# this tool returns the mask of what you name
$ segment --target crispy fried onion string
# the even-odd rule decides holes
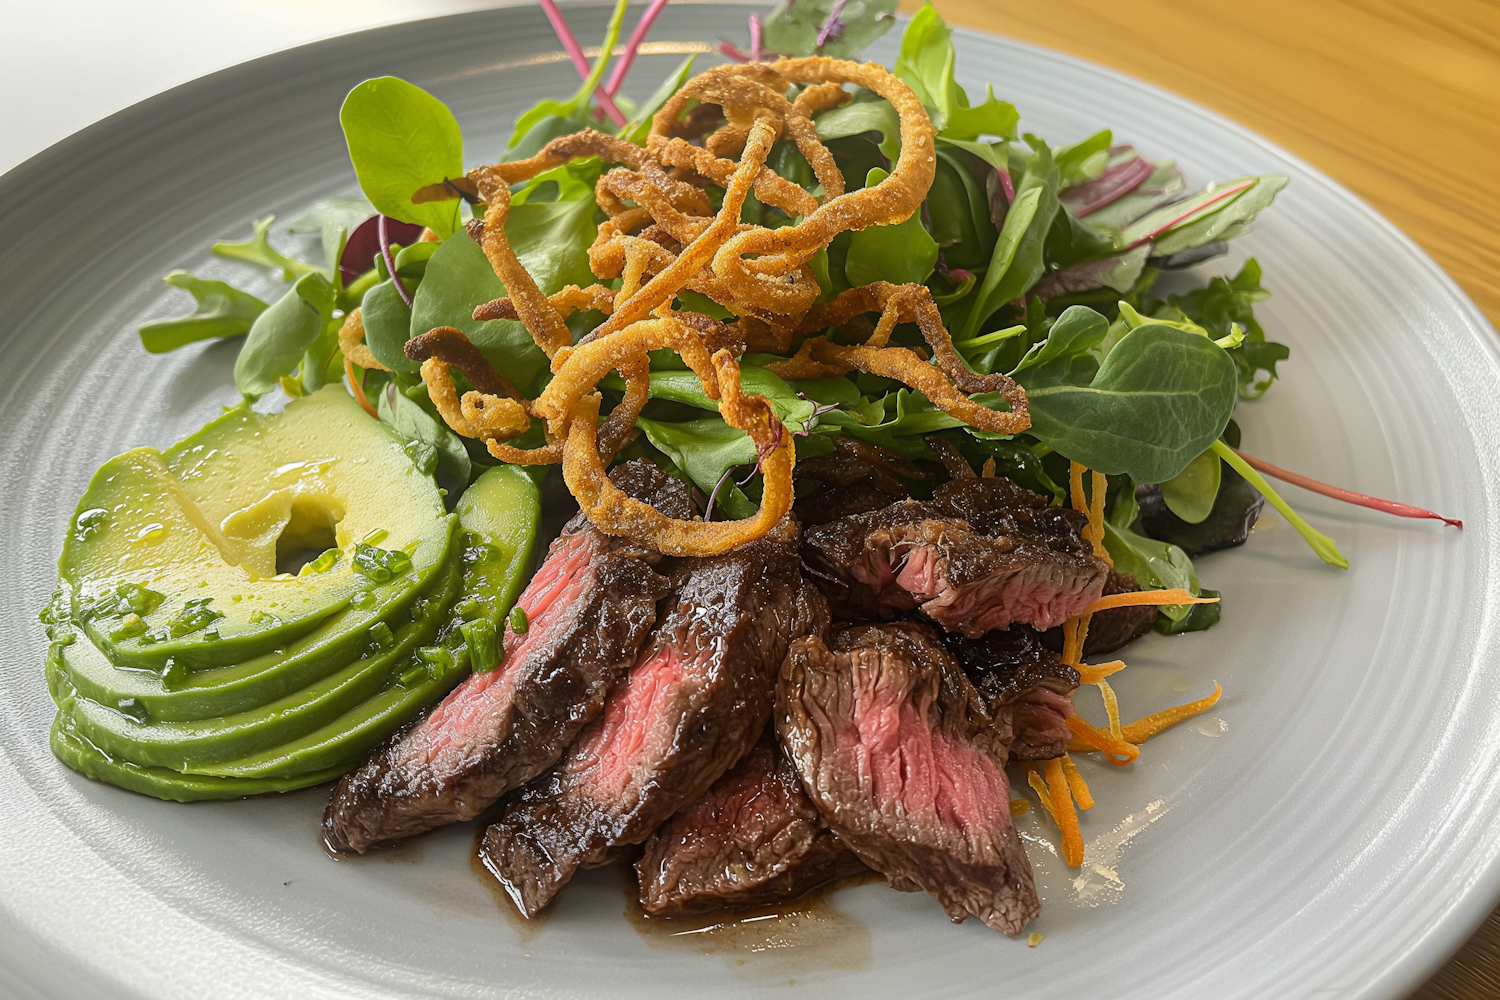
[[[443,327],[413,341],[407,354],[418,361],[442,417],[460,434],[482,439],[496,459],[519,464],[563,463],[564,478],[590,519],[605,532],[629,536],[672,555],[714,555],[761,536],[782,520],[792,504],[793,439],[763,398],[740,393],[738,355],[754,350],[785,354],[801,339],[794,357],[767,366],[785,379],[837,376],[856,370],[897,379],[926,395],[942,411],[983,430],[1014,434],[1029,427],[1026,395],[1004,374],[978,375],[960,357],[926,286],[875,282],[814,305],[821,291],[809,262],[841,232],[900,223],[917,212],[935,177],[935,130],[920,100],[907,84],[877,65],[815,57],[714,68],[689,80],[654,116],[645,148],[589,129],[554,139],[529,159],[483,167],[416,193],[417,201],[463,196],[486,205],[484,220],[469,227],[509,295],[476,307],[473,320],[519,320],[551,362],[553,378],[538,398],[528,403],[459,332]],[[612,456],[629,441],[650,394],[649,351],[678,352],[728,423],[752,436],[765,484],[759,513],[739,521],[675,521],[618,491],[604,475]],[[597,156],[608,166],[595,185],[595,200],[606,216],[588,253],[592,274],[620,285],[569,286],[545,295],[517,259],[505,233],[511,186],[579,158]],[[901,150],[886,179],[851,192],[831,153],[818,137],[813,115],[849,101],[848,85],[865,88],[889,102],[899,117]],[[777,174],[767,157],[781,138],[796,146],[818,182],[812,192]],[[625,396],[601,423],[598,384],[612,370],[624,377]],[[727,323],[685,308],[677,297],[688,291],[708,297],[735,317]],[[356,312],[339,335],[347,356],[367,368],[362,332]],[[575,345],[564,320],[582,310],[604,313],[607,319]],[[742,217],[751,192],[761,207],[786,213],[786,224],[773,228]],[[933,355],[890,343],[898,324],[916,324]],[[509,444],[535,418],[545,421],[546,445],[525,450]],[[460,368],[476,390],[459,396],[451,368]],[[1009,409],[995,409],[969,396],[995,392]],[[713,212],[706,188],[723,188],[721,208]],[[843,344],[820,334],[837,327]]]

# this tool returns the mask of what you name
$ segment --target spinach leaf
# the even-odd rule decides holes
[[[283,281],[292,281],[303,275],[320,272],[319,268],[277,251],[269,242],[269,229],[275,218],[274,214],[252,222],[253,235],[249,240],[238,242],[218,241],[211,248],[212,253],[224,257],[279,270]]]
[[[314,392],[328,384],[340,381],[343,376],[343,359],[337,335],[344,321],[344,315],[337,311],[324,319],[322,328],[316,340],[307,350],[301,363],[298,380],[301,391],[304,395]]]
[[[767,369],[753,364],[743,364],[741,368],[741,391],[765,397],[778,417],[792,433],[798,433],[806,428],[815,408],[815,403],[798,397],[796,389]],[[654,399],[666,399],[717,412],[719,403],[704,395],[698,376],[690,371],[653,371],[650,375],[650,396]],[[623,381],[612,375],[604,384],[623,389]],[[847,379],[825,381],[842,381],[849,385]]]
[[[1184,522],[1198,524],[1204,521],[1211,513],[1221,483],[1221,462],[1217,455],[1210,449],[1197,456],[1175,477],[1160,484],[1162,498],[1169,510]]]
[[[378,394],[377,407],[380,419],[410,441],[422,442],[436,450],[438,462],[438,470],[461,486],[468,484],[472,469],[470,457],[461,439],[441,421],[435,419],[419,404],[405,395],[393,380]]]
[[[1060,453],[1095,470],[1109,474],[1126,473],[1137,482],[1160,483],[1173,478],[1218,437],[1229,419],[1236,400],[1236,368],[1224,350],[1203,336],[1159,324],[1148,324],[1129,331],[1111,350],[1088,385],[1061,384],[1028,388],[1032,421],[1031,433]]]
[[[199,278],[184,270],[170,272],[164,279],[167,284],[184,289],[192,295],[196,303],[194,311],[188,315],[142,323],[138,330],[144,349],[152,353],[165,353],[194,342],[210,338],[236,336],[247,332],[256,318],[267,308],[267,304],[256,297],[217,280]]]
[[[1276,364],[1290,356],[1290,351],[1285,345],[1267,340],[1263,329],[1254,316],[1253,305],[1270,297],[1270,293],[1261,286],[1262,270],[1255,258],[1249,258],[1233,278],[1214,277],[1207,286],[1182,295],[1171,295],[1168,307],[1155,309],[1151,315],[1159,318],[1186,319],[1204,328],[1216,339],[1229,335],[1233,326],[1238,325],[1244,332],[1244,342],[1229,351],[1239,370],[1241,398],[1254,399],[1264,394],[1277,377]]]
[[[260,314],[253,323],[235,364],[234,375],[236,384],[246,397],[255,398],[275,388],[281,377],[290,375],[300,364],[305,353],[319,337],[325,322],[332,314],[335,292],[331,284],[322,274],[306,274],[279,300]]]
[[[1034,152],[1027,160],[1022,177],[999,232],[984,279],[978,291],[965,300],[967,311],[962,320],[960,338],[967,339],[977,334],[982,323],[1003,305],[1021,297],[1046,271],[1043,256],[1046,235],[1058,210],[1059,174],[1046,143],[1028,134],[1024,139]]]
[[[508,294],[479,246],[462,232],[445,241],[431,259],[421,285],[416,290],[408,336],[423,333],[437,326],[450,326],[463,331],[501,373],[524,391],[547,366],[547,360],[520,322],[503,320],[476,322],[471,315],[477,305]],[[596,234],[595,219],[597,208],[591,196],[586,200],[529,203],[512,207],[505,229],[512,247],[543,292],[550,295],[568,284],[587,285],[593,281],[586,253]]]
[[[900,131],[899,118],[893,106],[883,98],[872,100],[857,101],[815,115],[814,123],[818,137],[825,142],[874,132],[882,136],[877,148],[892,163],[900,156]]]
[[[1063,312],[1052,325],[1045,340],[1033,345],[1009,374],[1020,381],[1029,390],[1058,385],[1089,385],[1098,371],[1098,362],[1092,353],[1104,339],[1109,329],[1109,324],[1101,314],[1084,306],[1072,306]]]
[[[955,54],[951,39],[951,30],[932,6],[926,4],[912,18],[903,34],[900,53],[894,68],[895,74],[910,86],[930,110],[933,124],[944,137],[970,141],[986,134],[1013,140],[1019,116],[1012,104],[995,99],[992,88],[987,85],[985,101],[977,107],[971,107],[966,94],[953,77]]]
[[[664,453],[706,493],[711,493],[727,469],[754,463],[757,459],[755,444],[746,433],[730,426],[717,416],[698,420],[674,423],[638,418],[637,423],[652,445]],[[731,518],[742,518],[754,513],[755,507],[735,485],[719,492],[715,508]]]
[[[1203,587],[1196,596],[1222,599],[1217,603],[1191,605],[1186,615],[1179,621],[1164,615],[1159,615],[1155,624],[1156,631],[1167,636],[1205,630],[1217,624],[1221,618],[1223,605],[1221,592]]]
[[[388,76],[365,81],[349,92],[339,114],[352,162],[363,191],[378,212],[402,221],[426,226],[445,239],[459,227],[461,202],[457,199],[413,203],[412,196],[421,189],[463,175],[463,137],[457,122],[446,105],[430,94],[405,80]]]
[[[1096,289],[1106,288],[1123,295],[1130,293],[1140,278],[1153,251],[1149,243],[1122,253],[1070,265],[1048,273],[1033,287],[1032,293],[1045,301]]]
[[[937,260],[938,246],[924,228],[918,211],[899,224],[887,226],[872,226],[852,233],[845,263],[845,275],[851,285],[858,286],[882,280],[897,284],[925,282],[932,272]],[[887,172],[877,168],[869,173],[865,186],[871,186],[886,178]]]
[[[1139,535],[1106,521],[1105,526],[1105,545],[1117,570],[1134,575],[1143,589],[1182,589],[1197,597],[1200,592],[1200,584],[1190,558],[1178,546]],[[1181,622],[1188,616],[1193,604],[1160,607],[1158,612],[1172,622]]]
[[[854,58],[894,25],[897,0],[854,0],[846,3],[839,0],[783,0],[767,18],[764,25],[764,45],[773,52],[793,56],[823,55],[838,58]],[[826,24],[830,27],[825,36],[823,31]]]

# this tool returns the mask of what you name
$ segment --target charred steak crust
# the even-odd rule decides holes
[[[817,637],[794,640],[778,680],[776,721],[782,744],[825,822],[852,851],[899,889],[926,889],[957,923],[971,913],[995,929],[1015,937],[1040,910],[1029,863],[1010,817],[1009,785],[1002,767],[1007,750],[978,693],[929,628],[911,622],[850,627],[834,634],[832,648]]]
[[[1004,478],[952,480],[939,486],[931,501],[905,500],[876,511],[846,516],[804,532],[803,555],[838,616],[854,619],[898,618],[918,609],[947,629],[974,636],[1018,622],[1045,629],[1059,625],[1101,596],[1109,568],[1080,536],[1084,515],[1062,508]]]
[[[646,843],[636,865],[641,905],[649,916],[671,916],[724,908],[764,905],[793,899],[837,879],[867,871],[865,865],[825,825],[805,793],[790,761],[780,752],[773,730],[768,729],[750,752],[702,796],[671,818]]]
[[[1061,756],[1071,735],[1065,719],[1074,711],[1070,696],[1079,684],[1079,673],[1045,645],[1043,635],[1030,628],[1019,626],[1006,630],[994,630],[974,640],[956,633],[943,633],[940,638],[988,706],[998,732],[1008,733],[1009,760],[1029,761],[1051,759]]]
[[[555,768],[511,797],[499,819],[488,828],[480,849],[482,859],[527,917],[544,908],[579,868],[601,863],[610,849],[643,842],[669,816],[701,795],[752,747],[771,716],[776,674],[791,639],[811,625],[799,620],[800,565],[794,524],[789,521],[772,535],[722,556],[678,560],[672,574],[672,589],[657,625],[635,665],[610,694],[600,715],[586,726]]]
[[[508,791],[541,774],[555,762],[580,729],[598,713],[617,678],[630,667],[656,619],[656,602],[668,589],[668,580],[651,567],[660,557],[625,540],[606,537],[585,520],[577,517],[553,544],[544,563],[518,600],[530,622],[524,636],[505,629],[503,663],[494,671],[469,676],[426,717],[375,751],[365,764],[339,781],[324,814],[323,831],[326,844],[335,851],[360,853],[452,822],[472,819]],[[665,505],[690,503],[686,488],[645,462],[631,462],[612,473],[613,480]]]

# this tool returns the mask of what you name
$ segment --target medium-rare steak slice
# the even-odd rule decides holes
[[[750,753],[700,797],[666,822],[647,842],[636,864],[641,905],[649,916],[671,916],[723,908],[755,906],[793,899],[834,880],[869,870],[825,825],[803,789],[792,763],[780,752],[773,730],[768,730]]]
[[[1157,618],[1158,608],[1147,605],[1107,609],[1092,615],[1082,651],[1083,656],[1103,655],[1118,650],[1151,630]],[[1101,596],[1136,592],[1142,589],[1134,575],[1111,569]],[[1061,652],[1064,642],[1061,628],[1054,628],[1044,632],[1043,641],[1050,649]]]
[[[931,501],[902,501],[877,511],[850,515],[804,532],[803,555],[836,613],[847,618],[898,618],[918,609],[948,630],[974,636],[1018,622],[1045,629],[1059,625],[1101,596],[1109,568],[1080,536],[1085,516],[1068,508],[1050,506],[1045,498],[1002,478],[953,480],[938,487]]]
[[[1074,711],[1070,696],[1081,680],[1076,670],[1063,662],[1059,654],[1047,648],[1042,635],[1029,628],[1017,625],[1009,630],[994,630],[974,640],[952,632],[941,635],[941,642],[955,658],[986,703],[998,730],[1009,732],[1009,759],[1022,761],[1051,759],[1061,756],[1071,735],[1065,720]]]
[[[530,625],[521,636],[506,626],[500,667],[468,677],[425,718],[378,749],[365,764],[339,781],[324,816],[324,839],[334,850],[360,852],[453,822],[471,819],[506,793],[551,767],[581,728],[598,713],[611,686],[632,663],[656,619],[656,602],[668,589],[668,581],[651,567],[661,557],[628,541],[603,535],[580,514],[569,523],[516,603],[525,610]],[[692,508],[686,487],[647,462],[631,462],[610,474],[616,485],[675,517],[691,517]]]
[[[641,843],[674,812],[703,793],[752,747],[771,716],[776,675],[791,639],[815,629],[815,621],[799,621],[797,593],[802,586],[795,523],[789,519],[765,538],[719,557],[677,560],[662,616],[635,665],[610,694],[600,715],[587,726],[553,770],[517,793],[486,832],[479,854],[528,918],[543,909],[580,868],[602,862],[612,848]]]
[[[825,822],[845,844],[898,889],[926,889],[957,923],[972,913],[993,928],[1015,937],[1040,910],[1028,861],[1010,817],[1010,788],[1003,767],[1007,750],[978,693],[929,627],[912,623],[852,626],[834,634],[832,648],[816,636],[794,641],[778,680],[776,723],[782,743]]]
[[[937,481],[947,477],[937,463],[909,460],[878,446],[849,437],[838,437],[833,440],[835,452],[801,461],[796,465],[797,498],[794,510],[803,527],[826,523],[846,515],[874,511],[911,496],[907,481]]]

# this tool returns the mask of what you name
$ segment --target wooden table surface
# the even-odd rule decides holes
[[[939,11],[951,22],[1034,43],[1121,70],[1223,113],[1315,165],[1357,193],[1422,246],[1500,328],[1500,4],[1493,0],[999,0],[934,0]],[[1500,916],[1498,910],[1450,961],[1411,1000],[1495,1000],[1500,997]]]

